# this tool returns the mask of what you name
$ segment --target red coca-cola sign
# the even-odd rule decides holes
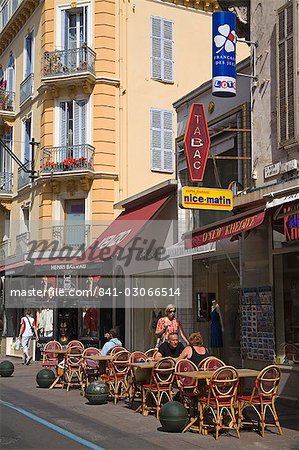
[[[210,145],[210,138],[203,104],[199,103],[194,103],[191,107],[185,134],[184,143],[185,150],[188,163],[190,177],[191,181],[202,181],[204,176]]]

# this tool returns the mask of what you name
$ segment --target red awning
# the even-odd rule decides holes
[[[265,210],[260,208],[259,209],[245,212],[215,223],[211,225],[200,228],[184,235],[185,244],[185,248],[189,249],[192,248],[199,247],[206,244],[231,237],[256,227],[264,222]]]
[[[20,261],[5,265],[0,267],[0,272],[2,271],[6,271],[18,268],[19,267],[24,267],[25,265],[31,263],[27,260],[23,260],[21,261]]]
[[[100,262],[108,259],[116,255],[119,250],[127,245],[141,229],[165,203],[169,197],[168,195],[148,204],[121,213],[112,223],[93,243],[84,253],[81,257],[75,258],[60,258],[40,259],[35,261],[35,265],[64,264],[70,264],[75,267],[94,262]]]

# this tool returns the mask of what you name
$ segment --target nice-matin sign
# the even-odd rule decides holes
[[[233,195],[231,190],[227,189],[201,188],[188,187],[186,186],[182,188],[182,192],[181,207],[189,209],[197,209],[220,210],[224,210],[229,211],[233,209]]]

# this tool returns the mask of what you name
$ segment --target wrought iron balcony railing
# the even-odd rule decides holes
[[[65,146],[48,148],[43,148],[42,155],[42,165],[41,169],[42,173],[70,171],[87,170],[93,170],[94,166],[94,147],[88,144],[81,144],[83,145]]]
[[[42,71],[43,77],[60,76],[85,72],[89,72],[95,75],[95,52],[85,44],[79,48],[66,50],[57,50],[53,52],[45,52],[43,56],[42,65]]]
[[[31,73],[24,79],[20,85],[20,104],[23,104],[26,100],[32,96],[33,92],[33,73]]]
[[[28,244],[30,240],[30,232],[27,231],[16,236],[16,255],[20,255],[28,252]]]
[[[13,174],[11,173],[0,173],[0,194],[3,193],[10,194],[12,193],[13,181]]]
[[[77,224],[69,225],[53,226],[52,230],[52,234],[53,240],[57,240],[59,244],[59,248],[66,246],[73,248],[78,248],[82,247],[86,248],[90,242],[90,230],[91,226],[84,224]]]
[[[15,93],[10,91],[5,91],[7,90],[0,89],[0,110],[4,111],[13,112],[14,112],[14,107]]]
[[[29,184],[31,181],[30,177],[30,173],[25,172],[20,168],[18,168],[18,189],[20,189],[25,186]],[[26,168],[30,169],[31,164],[30,160],[29,162],[23,164],[26,166]]]
[[[7,241],[0,242],[0,261],[2,265],[8,257],[9,255],[10,257],[11,249],[11,240],[9,239],[5,240]]]

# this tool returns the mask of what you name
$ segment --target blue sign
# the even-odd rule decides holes
[[[212,95],[220,97],[232,97],[236,95],[236,43],[237,39],[236,32],[236,17],[234,13],[228,12],[215,12],[213,15],[213,76]]]

